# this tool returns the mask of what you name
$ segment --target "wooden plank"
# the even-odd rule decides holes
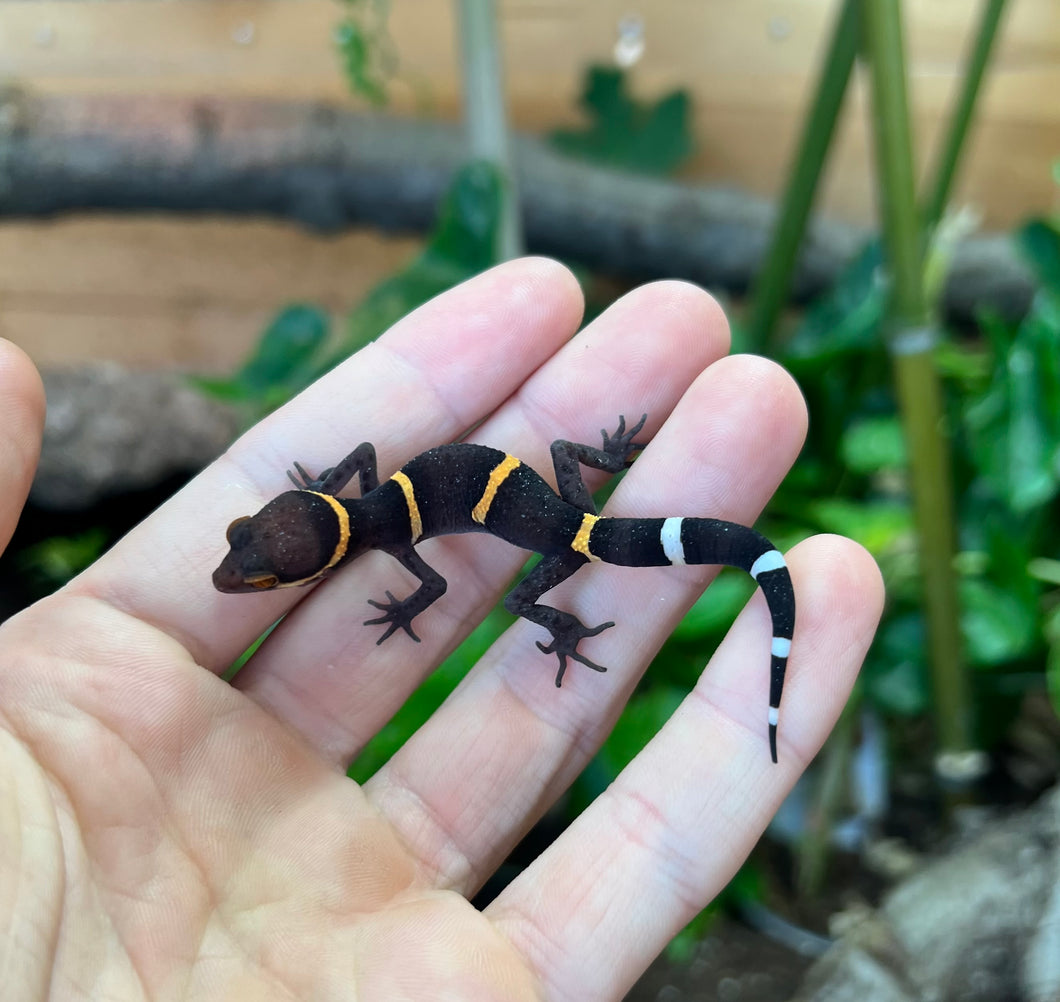
[[[208,219],[82,217],[48,223],[0,223],[0,335],[20,344],[38,364],[72,364],[88,359],[110,358],[141,366],[176,366],[202,371],[227,371],[245,356],[275,311],[291,301],[313,301],[332,313],[336,323],[372,286],[408,261],[417,251],[419,242],[357,231],[338,237],[312,236],[288,224]]]

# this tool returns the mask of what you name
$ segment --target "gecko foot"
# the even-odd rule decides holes
[[[574,624],[553,632],[553,641],[547,645],[538,640],[537,646],[544,654],[556,654],[559,660],[559,668],[555,683],[560,688],[566,670],[568,657],[598,672],[607,672],[606,667],[598,665],[577,652],[576,648],[581,639],[594,636],[616,624],[610,620],[591,629],[575,620]]]
[[[633,438],[640,432],[647,420],[647,414],[644,414],[638,422],[627,431],[625,427],[625,417],[620,415],[618,428],[612,436],[604,429],[600,429],[603,440],[602,451],[618,460],[625,467],[632,463],[631,457],[633,453],[643,448],[643,444],[634,442]]]
[[[296,461],[293,464],[298,474],[297,478],[292,471],[287,471],[287,475],[297,489],[323,492],[327,479],[332,472],[334,468],[329,468],[322,472],[319,477],[312,477],[304,467]]]
[[[411,626],[412,620],[419,610],[410,610],[408,603],[395,598],[389,589],[386,593],[387,602],[380,602],[373,600],[368,600],[369,604],[383,611],[384,615],[370,620],[364,621],[364,625],[370,625],[389,624],[385,632],[377,641],[377,645],[381,644],[400,628],[404,630],[415,642],[419,643],[420,639],[414,632]]]

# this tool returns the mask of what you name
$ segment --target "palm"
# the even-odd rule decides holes
[[[777,768],[770,765],[762,729],[769,629],[763,605],[752,601],[689,699],[647,749],[561,839],[480,914],[466,900],[586,763],[658,645],[705,582],[699,568],[589,574],[562,595],[587,621],[619,623],[591,642],[608,675],[572,670],[559,694],[529,625],[512,628],[430,721],[362,790],[345,778],[345,765],[500,594],[522,556],[494,540],[458,538],[430,542],[430,558],[453,587],[418,623],[422,645],[398,636],[376,648],[365,602],[402,577],[396,567],[370,556],[315,591],[222,597],[209,586],[227,522],[276,493],[291,459],[322,470],[355,441],[371,437],[390,466],[481,421],[475,436],[547,469],[547,438],[585,439],[609,416],[634,408],[652,413],[654,440],[611,502],[629,514],[694,512],[751,521],[799,448],[804,420],[797,392],[775,366],[753,359],[724,359],[725,325],[708,298],[687,286],[661,284],[633,293],[566,346],[580,307],[570,278],[548,262],[525,261],[499,268],[429,304],[257,429],[66,590],[10,621],[0,631],[0,720],[7,735],[0,765],[0,902],[10,943],[3,980],[19,997],[196,998],[617,998],[675,931],[725,883],[835,719],[879,612],[879,584],[872,562],[846,540],[813,540],[793,550],[790,562],[801,604]],[[30,470],[38,419],[34,377],[9,348],[0,348],[0,382],[22,409],[0,444],[4,469]],[[217,676],[271,621],[288,614],[232,687]],[[0,536],[17,512],[18,484],[0,503]]]
[[[75,654],[45,649],[33,664],[20,665],[4,703],[32,707],[34,690],[55,688],[68,704],[60,729],[50,712],[17,713],[14,726],[38,758],[36,763],[13,757],[7,767],[21,786],[45,791],[56,809],[30,819],[35,866],[58,877],[35,923],[43,930],[62,922],[66,949],[58,956],[61,977],[90,980],[93,998],[179,997],[319,999],[345,983],[363,999],[415,997],[447,975],[454,946],[473,949],[478,968],[463,972],[469,997],[525,997],[529,998],[530,976],[511,948],[460,894],[440,892],[357,787],[254,702],[193,663],[168,637],[121,613],[110,611],[95,626],[103,640]],[[5,644],[20,646],[23,631],[54,635],[57,617],[76,624],[83,599],[65,599],[39,606],[4,635]]]

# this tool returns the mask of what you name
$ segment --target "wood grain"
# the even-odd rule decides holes
[[[48,223],[6,223],[0,226],[0,335],[22,346],[39,365],[75,364],[88,359],[116,359],[137,367],[173,366],[204,372],[227,372],[245,356],[275,311],[292,301],[311,301],[331,312],[336,325],[366,291],[409,260],[418,251],[418,241],[359,231],[336,237],[313,236],[284,223],[215,219],[178,219],[160,216],[135,218],[79,217]]]

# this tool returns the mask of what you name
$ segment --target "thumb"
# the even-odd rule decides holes
[[[44,418],[45,403],[43,387],[38,372],[26,354],[10,342],[0,338],[0,469],[3,475],[3,488],[0,492],[0,553],[7,546],[27,497],[39,457]]]

